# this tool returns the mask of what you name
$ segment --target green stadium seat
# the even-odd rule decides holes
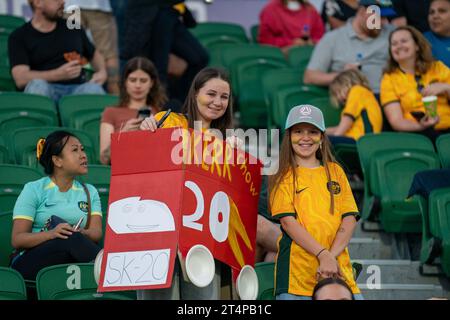
[[[252,25],[250,31],[252,40],[254,43],[258,43],[259,26],[260,25]]]
[[[258,279],[258,285],[259,287],[257,300],[275,300],[274,291],[274,274],[275,262],[260,262],[255,264],[255,269]]]
[[[219,43],[248,43],[248,39],[244,28],[240,25],[231,23],[211,22],[206,22],[204,23],[200,23],[194,28],[190,30],[193,35],[207,48],[211,45]]]
[[[109,106],[114,106],[118,104],[118,97],[111,95],[74,95],[68,96],[62,98],[59,103],[59,110],[62,126],[69,128],[72,128],[83,131],[90,135],[94,143],[94,148],[96,152],[95,158],[98,158],[99,154],[99,136],[101,115],[104,109]]]
[[[231,67],[231,72],[236,88],[235,93],[238,97],[239,108],[241,112],[241,119],[240,123],[242,127],[249,128],[262,128],[266,127],[267,121],[267,110],[265,103],[264,92],[262,88],[262,83],[261,78],[265,71],[286,67],[287,63],[283,60],[275,60],[263,58],[244,58],[234,62]]]
[[[351,174],[355,174],[362,177],[362,171],[356,144],[341,143],[333,145],[334,154],[337,160],[343,167],[347,173]]]
[[[4,267],[0,267],[0,300],[27,300],[27,293],[26,289],[25,282],[21,274],[17,271],[11,268]]]
[[[439,137],[436,141],[436,146],[439,157],[443,168],[450,168],[450,134],[444,134]]]
[[[97,293],[97,285],[94,276],[94,263],[73,263],[71,264],[64,264],[47,267],[39,271],[36,280],[37,295],[39,300],[136,300],[136,291],[111,292],[105,293]]]
[[[290,68],[278,68],[276,69],[271,69],[267,70],[262,74],[261,81],[262,90],[264,97],[267,113],[268,120],[267,124],[267,128],[270,129],[275,127],[273,121],[273,114],[272,110],[274,102],[273,102],[276,91],[277,93],[281,88],[288,87],[299,87],[301,84],[301,76],[297,71]]]
[[[317,98],[328,94],[327,90],[320,87],[315,86],[303,85],[299,86],[295,85],[293,86],[285,87],[280,89],[275,93],[271,110],[272,110],[272,117],[274,125],[280,128],[284,128],[286,119],[289,112],[292,107],[302,104],[308,104],[311,99]]]
[[[9,149],[3,137],[1,135],[0,138],[0,164],[6,164],[10,163]]]
[[[313,51],[315,47],[313,46],[298,46],[291,48],[288,52],[288,61],[291,66],[299,70],[303,73],[309,61]]]
[[[3,212],[12,211],[14,207],[17,198],[23,188],[24,184],[31,181],[37,180],[43,177],[42,173],[30,167],[16,165],[0,164],[0,213]]]
[[[341,110],[337,109],[338,108],[333,107],[328,96],[324,97],[322,97],[314,98],[308,101],[307,103],[317,107],[321,110],[324,116],[325,123],[326,127],[329,127],[336,126],[339,124],[341,116]]]
[[[8,134],[12,132],[15,129],[20,128],[46,126],[57,126],[59,125],[56,107],[51,99],[43,96],[23,93],[19,92],[4,92],[0,94],[0,132]]]
[[[251,58],[256,59],[263,58],[268,60],[277,61],[286,61],[283,54],[280,49],[275,47],[269,46],[265,46],[257,44],[239,44],[241,45],[229,46],[223,49],[222,54],[222,63],[224,67],[230,70],[233,63],[240,59],[244,59]]]
[[[12,211],[8,212],[2,211],[0,213],[0,267],[8,267],[10,260],[10,256],[14,249],[11,244],[12,224],[13,224],[12,215],[13,217]],[[1,283],[0,285],[0,292],[1,290]]]
[[[361,137],[357,142],[357,147],[362,170],[364,178],[364,195],[363,208],[361,216],[363,220],[375,220],[376,218],[374,210],[377,207],[376,202],[377,199],[371,189],[370,179],[371,177],[371,161],[374,157],[374,154],[379,151],[394,151],[398,150],[405,151],[422,151],[430,153],[434,153],[434,147],[430,140],[424,136],[418,134],[394,132],[384,132],[377,134],[367,134]]]
[[[0,66],[0,92],[5,91],[16,91],[16,86],[14,81],[11,75],[9,66]]]
[[[36,157],[36,146],[38,139],[47,137],[51,133],[58,130],[63,130],[71,132],[79,138],[84,147],[89,163],[97,163],[97,154],[95,150],[95,147],[90,137],[86,132],[70,128],[58,127],[33,127],[29,128],[17,129],[11,135],[11,143],[10,148],[13,150],[16,163],[24,165],[42,170],[41,166],[38,165]]]
[[[26,22],[24,18],[23,17],[8,15],[0,14],[0,35],[8,35],[14,31],[14,30],[22,25]]]
[[[8,46],[8,35],[6,34],[1,34],[0,32],[0,66],[5,67],[9,67],[9,63]]]

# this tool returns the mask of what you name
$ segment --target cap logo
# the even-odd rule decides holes
[[[312,111],[310,107],[306,106],[302,106],[304,107],[301,107],[300,112],[303,116],[306,116],[311,115]]]

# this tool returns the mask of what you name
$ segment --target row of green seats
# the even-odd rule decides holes
[[[410,187],[415,174],[421,171],[441,168],[441,163],[439,157],[446,158],[444,154],[448,152],[444,144],[446,143],[448,149],[448,135],[441,137],[441,144],[438,143],[438,156],[432,143],[427,137],[417,134],[393,132],[385,132],[378,134],[368,134],[360,138],[357,142],[357,147],[362,170],[364,177],[364,198],[362,214],[362,220],[379,220],[383,229],[387,232],[404,232],[421,233],[422,227],[420,209],[417,199],[406,199]]]
[[[75,263],[73,264],[64,264],[47,267],[40,270],[37,276],[35,284],[38,300],[136,300],[136,291],[127,291],[100,293],[97,292],[97,285],[94,275],[94,263]],[[0,267],[0,300],[27,300],[27,295],[25,281],[20,273],[12,268]]]

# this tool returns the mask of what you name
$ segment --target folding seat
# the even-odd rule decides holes
[[[439,137],[436,141],[436,146],[439,157],[443,168],[450,168],[450,134],[444,134]]]
[[[26,22],[24,18],[23,17],[15,16],[10,15],[0,14],[0,35],[8,35],[14,31],[14,30],[22,25]]]
[[[308,63],[315,47],[313,46],[298,46],[291,48],[288,52],[288,60],[290,65],[296,69],[301,71],[302,75],[305,70]]]
[[[0,300],[27,300],[27,296],[25,282],[21,274],[17,271],[11,268],[5,267],[0,267]]]
[[[317,107],[321,110],[324,116],[325,123],[326,127],[329,127],[336,126],[339,124],[341,116],[341,111],[338,109],[332,106],[330,100],[328,96],[324,96],[326,97],[320,97],[311,99],[307,101],[307,103]]]
[[[136,291],[109,292],[107,293],[97,293],[97,286],[94,275],[94,263],[71,263],[52,266],[41,269],[38,273],[36,279],[36,289],[39,300],[136,300]],[[76,281],[70,279],[75,279],[76,276]]]
[[[12,211],[1,211],[0,214],[0,267],[8,267],[10,260],[10,256],[13,250],[11,243],[12,223],[13,223],[12,216]],[[1,284],[0,280],[0,292],[2,291]],[[0,295],[1,297],[1,292]]]
[[[275,300],[274,291],[275,284],[274,275],[275,262],[260,262],[255,264],[255,271],[257,275],[258,279],[258,295],[257,300]]]

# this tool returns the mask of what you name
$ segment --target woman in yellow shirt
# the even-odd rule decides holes
[[[351,238],[359,216],[357,207],[344,171],[334,160],[330,150],[330,143],[325,132],[325,126],[322,112],[316,107],[309,105],[300,105],[290,110],[286,123],[286,133],[283,139],[280,152],[280,163],[278,172],[269,178],[270,196],[269,200],[271,213],[274,218],[280,218],[282,233],[278,241],[278,250],[275,273],[275,289],[278,300],[311,300],[314,288],[320,278],[340,277],[349,285],[356,299],[363,299],[354,278],[347,246]]]
[[[430,45],[421,33],[411,26],[398,27],[391,33],[389,43],[389,60],[381,84],[381,101],[387,118],[392,128],[397,131],[415,132],[425,134],[433,140],[440,134],[450,132],[450,69],[441,62],[433,60]],[[437,96],[437,116],[432,116],[426,112],[422,98],[428,96]]]

